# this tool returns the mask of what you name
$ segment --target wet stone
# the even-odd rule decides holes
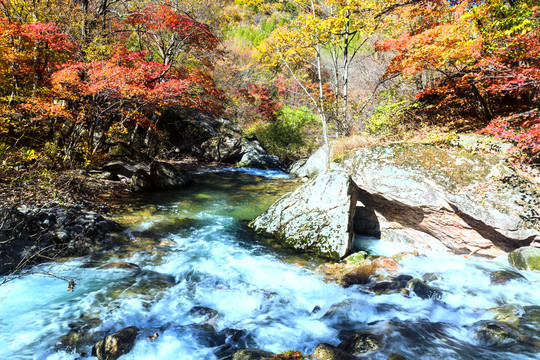
[[[340,285],[345,288],[358,284],[366,284],[370,282],[371,276],[375,274],[376,268],[372,265],[363,265],[356,268],[352,271],[344,275],[342,278]]]
[[[416,281],[413,280],[412,284],[412,289],[414,293],[418,296],[423,299],[441,299],[442,297],[442,291],[439,289],[428,285],[421,281],[417,279],[416,280]]]
[[[121,356],[130,352],[133,347],[139,330],[135,325],[118,331],[117,332],[106,337],[97,343],[92,349],[92,356],[96,356],[100,360],[116,360]]]
[[[436,273],[427,273],[422,275],[422,280],[427,283],[429,282],[436,281],[441,279],[440,275]]]
[[[476,324],[475,335],[476,340],[483,346],[494,346],[499,345],[505,340],[511,336],[511,331],[509,327],[497,322],[481,322]]]
[[[218,315],[218,311],[214,310],[214,309],[202,306],[193,306],[189,311],[190,315],[203,317],[207,320],[211,318],[215,317]]]
[[[522,275],[516,272],[507,270],[502,270],[500,271],[495,271],[490,274],[490,278],[492,286],[493,285],[503,285],[512,280],[526,280],[526,278]]]
[[[377,295],[387,294],[391,294],[395,293],[402,292],[402,290],[406,290],[408,282],[406,281],[385,281],[374,284],[368,289]]]
[[[376,267],[377,268],[384,269],[388,271],[393,271],[397,270],[401,267],[400,266],[397,262],[397,261],[392,258],[388,257],[378,257],[372,261],[372,265]]]
[[[312,356],[313,360],[354,360],[358,359],[358,358],[348,353],[329,344],[325,343],[320,343],[314,350]]]
[[[247,349],[243,349],[238,351],[233,355],[232,360],[264,360],[270,358],[275,355],[274,354],[274,353],[258,349],[249,348]]]
[[[367,333],[355,333],[348,336],[339,344],[337,348],[351,354],[356,355],[360,355],[367,352],[377,350],[382,347],[382,336],[375,335]]]
[[[402,355],[398,353],[391,353],[387,359],[388,360],[408,360],[408,358],[407,358]]]

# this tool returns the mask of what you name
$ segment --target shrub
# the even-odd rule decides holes
[[[247,129],[247,133],[255,133],[262,144],[269,153],[276,155],[286,162],[292,161],[299,157],[307,155],[313,146],[308,136],[312,133],[313,128],[317,126],[318,118],[312,111],[304,107],[294,108],[286,106],[278,111],[278,115],[276,121],[264,122],[259,122]]]

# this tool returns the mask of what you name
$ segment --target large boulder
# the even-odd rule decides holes
[[[301,159],[297,161],[290,166],[288,170],[291,175],[301,178],[306,177],[311,178],[326,170],[328,167],[330,157],[331,159],[331,154],[328,145],[324,145],[316,151],[307,159]]]
[[[263,169],[271,169],[286,170],[286,167],[283,163],[277,156],[273,155],[268,155],[256,139],[246,139],[246,138],[242,140],[242,148],[240,160],[235,164],[240,167],[254,168]]]
[[[168,163],[156,161],[151,164],[150,169],[150,177],[154,188],[162,190],[165,189],[172,189],[179,188],[185,185],[191,181],[191,177],[187,172]]]
[[[353,242],[353,231],[352,226],[356,203],[356,186],[349,175],[342,171],[334,171],[330,170],[319,175],[314,179],[300,187],[294,192],[283,197],[274,204],[264,213],[251,222],[250,226],[259,232],[273,236],[286,245],[304,251],[312,252],[322,256],[337,259],[344,257],[350,252]]]
[[[92,356],[96,356],[100,360],[115,360],[127,353],[133,348],[139,329],[135,326],[130,326],[106,337],[94,345],[92,349]]]
[[[385,240],[409,243],[417,248],[451,250],[457,253],[473,253],[486,256],[496,256],[540,240],[540,220],[536,214],[540,204],[540,192],[536,186],[505,164],[502,156],[481,156],[463,151],[441,149],[431,145],[409,144],[400,143],[373,147],[356,151],[344,159],[341,164],[359,187],[359,209],[356,214],[365,214],[355,219],[355,230],[365,235],[376,236]]]
[[[235,163],[240,158],[242,141],[241,141],[240,137],[235,137],[229,134],[215,137],[208,140],[201,144],[201,149],[203,152],[203,156],[206,160],[229,163]]]
[[[540,270],[540,248],[528,246],[512,251],[508,256],[508,260],[515,268],[523,270]]]

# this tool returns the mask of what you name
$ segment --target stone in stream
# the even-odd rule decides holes
[[[495,271],[490,274],[490,280],[492,285],[502,285],[507,283],[508,281],[513,280],[526,280],[526,278],[522,275],[516,272],[507,270],[502,270],[498,271]]]
[[[320,343],[313,351],[312,356],[313,360],[357,360],[358,358],[348,353],[329,344],[325,343]]]
[[[408,296],[408,291],[407,287],[408,285],[408,281],[382,281],[370,286],[368,289],[377,295],[387,294],[402,293]]]
[[[259,142],[254,134],[253,135],[242,139],[241,144],[241,149],[240,158],[236,165],[238,167],[256,168],[260,169],[279,170],[285,171],[286,167],[282,161],[276,156],[267,154]]]
[[[352,250],[353,238],[352,219],[354,215],[356,204],[356,186],[352,181],[349,175],[341,171],[328,171],[319,175],[312,181],[303,185],[292,193],[283,197],[275,203],[265,212],[250,223],[251,227],[257,231],[277,238],[281,243],[299,250],[316,253],[321,256],[337,259],[343,258]]]
[[[341,280],[340,285],[345,288],[358,284],[366,284],[370,282],[371,275],[375,275],[376,267],[372,265],[363,265],[356,268],[352,271],[344,275]]]
[[[200,317],[204,318],[203,322],[210,322],[214,320],[218,317],[218,312],[217,310],[202,306],[194,306],[189,310],[189,314],[193,316]]]
[[[92,349],[92,356],[96,356],[100,360],[116,360],[121,356],[128,353],[133,347],[138,334],[139,330],[136,326],[132,326],[120,330],[106,337],[94,345]]]
[[[412,252],[402,252],[392,255],[392,258],[397,261],[399,262],[413,257],[417,257],[419,256],[419,252],[416,250]]]
[[[276,354],[266,351],[261,350],[259,349],[249,348],[247,349],[243,349],[236,352],[234,354],[232,357],[232,360],[265,360],[274,356]]]
[[[481,345],[486,346],[492,346],[499,345],[508,338],[511,338],[514,332],[509,326],[502,323],[491,321],[481,321],[473,325],[476,329],[474,330],[475,338]]]
[[[439,289],[428,285],[418,279],[413,279],[408,287],[412,287],[413,292],[418,296],[423,299],[440,299],[442,296],[442,291]]]
[[[398,353],[391,353],[387,359],[388,360],[409,360],[409,359]]]
[[[376,267],[376,268],[383,269],[390,271],[394,271],[399,269],[401,267],[400,266],[396,260],[392,258],[388,257],[378,257],[372,261],[372,265]]]
[[[166,162],[154,161],[150,166],[150,172],[149,172],[153,187],[153,188],[161,190],[170,189],[174,189],[182,187],[191,181],[191,175],[185,171]]]
[[[426,283],[438,280],[442,279],[441,278],[441,276],[439,274],[435,273],[427,273],[422,275],[422,280]]]
[[[119,269],[123,269],[140,270],[141,268],[137,265],[136,264],[122,261],[117,262],[105,264],[105,265],[101,267],[104,269],[110,269],[114,268]]]
[[[510,263],[516,268],[522,270],[540,270],[540,248],[527,246],[515,250],[508,254],[508,259]]]
[[[382,340],[382,336],[367,333],[357,332],[352,333],[354,334],[349,334],[338,346],[337,348],[346,352],[347,353],[358,356],[370,351],[374,351],[380,349],[383,344]]]

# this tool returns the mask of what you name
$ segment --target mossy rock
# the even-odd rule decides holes
[[[387,359],[388,360],[408,360],[408,358],[407,358],[402,355],[398,353],[391,353]]]
[[[523,270],[540,270],[540,248],[528,246],[526,247],[522,247],[509,253],[508,258],[511,265],[518,269]]]
[[[368,255],[367,252],[363,251],[359,251],[350,255],[344,259],[347,263],[363,263]]]
[[[493,285],[502,285],[507,283],[508,281],[513,280],[526,280],[526,278],[522,275],[516,272],[507,270],[501,270],[499,271],[495,271],[490,274],[490,278],[492,286]]]

